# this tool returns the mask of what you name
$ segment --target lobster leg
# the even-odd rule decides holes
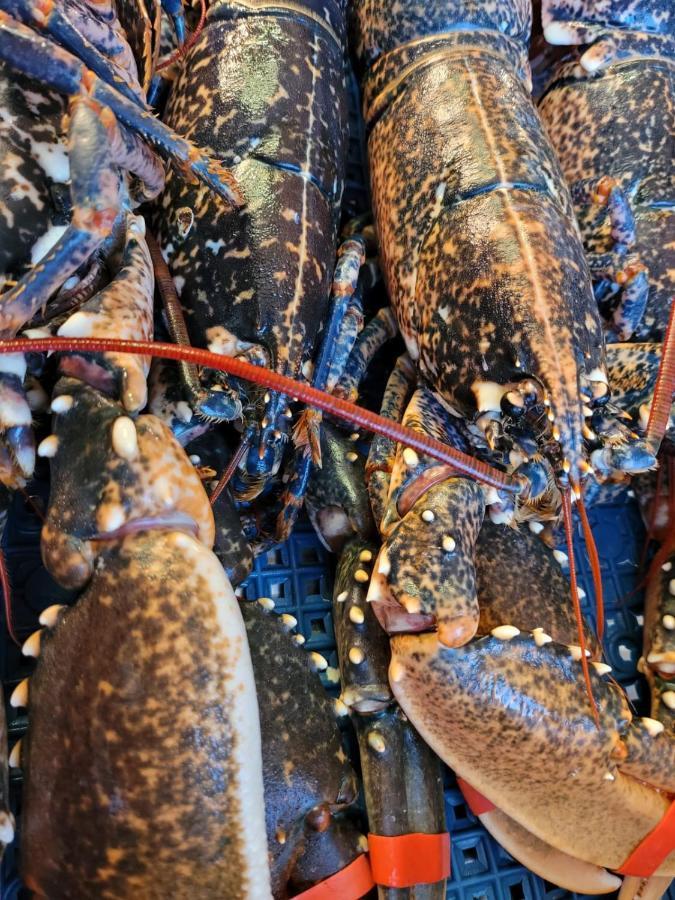
[[[26,370],[26,363],[23,354],[12,354],[0,360],[0,482],[7,487],[14,488],[23,487],[33,473],[35,462],[35,444],[32,426],[32,417],[23,386]]]
[[[0,334],[5,337],[15,335],[21,328],[63,283],[71,275],[84,263],[109,234],[119,213],[121,200],[119,178],[111,152],[107,132],[100,108],[85,98],[78,98],[72,103],[69,131],[69,149],[73,214],[71,222],[62,236],[46,255],[9,291],[0,298]]]
[[[333,392],[337,396],[356,402],[358,395],[359,386],[369,365],[378,351],[391,339],[395,337],[398,331],[394,315],[390,307],[382,307],[368,323],[358,337],[342,374]]]
[[[663,724],[669,734],[675,735],[675,595],[671,587],[675,588],[673,581],[673,564],[675,560],[675,552],[658,553],[654,564],[657,571],[651,571],[648,581],[644,615],[644,639],[642,669],[650,685],[652,698],[652,716]]]
[[[2,5],[5,12],[24,23],[49,35],[78,58],[108,84],[113,84],[129,100],[145,108],[145,102],[138,80],[136,65],[127,42],[120,39],[119,32],[103,19],[72,0],[66,4],[38,4],[25,0],[4,0]]]
[[[102,106],[110,108],[118,121],[151,143],[181,170],[190,173],[232,205],[239,206],[241,199],[230,171],[201,152],[188,141],[180,137],[151,114],[129,100],[88,70],[82,63],[67,51],[53,44],[47,45],[30,29],[0,11],[0,59],[29,77],[45,82],[52,88],[67,96],[78,96],[83,90]]]

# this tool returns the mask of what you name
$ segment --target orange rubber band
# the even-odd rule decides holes
[[[457,778],[458,785],[472,813],[477,817],[496,808],[495,805],[474,788],[462,779]]]
[[[375,885],[371,871],[368,854],[361,854],[345,867],[318,884],[295,896],[294,900],[347,900],[358,900],[366,895]]]
[[[665,814],[657,825],[642,841],[635,849],[620,869],[615,870],[620,874],[641,878],[650,878],[675,848],[675,801],[673,801]]]
[[[416,833],[391,836],[368,834],[368,841],[373,879],[377,885],[399,888],[411,887],[415,885],[435,883],[449,877],[451,872],[450,835],[446,832],[435,834]]]

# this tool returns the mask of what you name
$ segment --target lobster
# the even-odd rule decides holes
[[[631,726],[627,702],[602,680],[606,664],[592,660],[578,604],[571,521],[573,494],[587,535],[591,534],[579,489],[599,449],[608,469],[635,474],[655,466],[653,447],[622,424],[611,408],[602,327],[570,194],[530,97],[526,54],[531,14],[527,3],[439,5],[422,11],[414,4],[385,5],[359,0],[354,5],[357,56],[360,63],[375,216],[384,276],[408,352],[391,375],[381,412],[477,457],[476,462],[496,463],[522,479],[514,503],[502,489],[488,493],[475,481],[385,438],[373,441],[367,468],[372,504],[383,540],[367,596],[392,639],[390,680],[398,702],[433,749],[516,823],[556,849],[595,865],[640,869],[631,854],[667,814],[672,741],[658,738],[663,726],[649,719]],[[476,581],[475,548],[486,504],[495,523],[528,521],[539,532],[563,510],[578,641],[550,626],[550,603],[514,622],[515,610],[484,634]],[[619,825],[604,843],[590,848],[576,825],[580,808],[589,820],[612,805]],[[539,783],[521,803],[517,794],[531,779],[528,749],[546,756]],[[568,780],[564,758],[574,751],[575,767],[588,746],[589,757],[578,782]],[[637,791],[619,768],[638,773],[642,753],[646,769],[636,775],[650,785]],[[666,848],[649,873],[671,874],[673,862]],[[488,746],[500,760],[486,772],[478,760]],[[665,351],[664,392],[673,384]],[[602,752],[614,747],[620,773]],[[600,568],[592,547],[596,586],[599,594]],[[486,697],[498,696],[497,709],[488,711]],[[584,682],[591,703],[582,707]],[[569,730],[560,737],[553,721]],[[590,812],[587,791],[597,798]]]
[[[552,65],[538,107],[570,187],[593,278],[595,294],[606,321],[607,338],[614,341],[663,342],[674,291],[675,250],[672,241],[674,223],[671,166],[673,152],[674,108],[672,68],[675,55],[675,16],[668,2],[635,3],[629,9],[624,3],[560,3],[555,0],[544,0],[542,7],[543,36],[548,42],[568,48],[563,57]]]
[[[192,47],[171,92],[165,115],[166,122],[200,143],[232,169],[246,201],[238,213],[211,194],[170,175],[156,211],[159,239],[180,297],[169,298],[172,339],[263,366],[330,392],[337,383],[363,319],[357,281],[364,254],[363,242],[354,236],[343,243],[331,286],[344,173],[347,128],[345,4],[250,4],[217,0],[209,5],[204,29]],[[207,370],[199,373],[183,364],[182,371],[187,404],[202,419],[238,423],[241,451],[230,486],[243,514],[255,523],[247,533],[258,552],[270,542],[286,538],[301,505],[312,463],[320,463],[317,414],[306,409],[296,420],[286,397]],[[262,515],[253,503],[261,494]],[[296,448],[289,453],[289,437]]]
[[[90,334],[86,318],[65,315],[93,296],[115,270],[114,253],[119,249],[128,210],[160,193],[165,174],[156,150],[185,174],[200,179],[229,202],[240,202],[230,173],[156,119],[147,104],[135,60],[112,4],[90,5],[76,1],[41,6],[19,0],[5,0],[0,11],[0,56],[4,108],[2,138],[4,199],[0,223],[3,239],[2,264],[5,290],[0,301],[0,335],[11,338],[29,323],[43,325],[51,319],[67,334]],[[35,453],[30,410],[22,388],[27,366],[22,354],[3,358],[0,380],[2,449],[0,463],[4,483],[20,487],[33,471]],[[142,408],[146,400],[133,392],[125,401],[131,411]],[[97,361],[99,381],[109,379],[104,358]],[[59,291],[45,316],[37,313]],[[67,120],[67,139],[63,133],[62,120]],[[109,272],[106,260],[113,258]]]

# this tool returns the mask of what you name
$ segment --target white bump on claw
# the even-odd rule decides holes
[[[400,682],[403,678],[405,674],[405,669],[403,665],[395,660],[390,663],[389,671],[389,675],[390,681],[396,683]]]
[[[615,781],[615,776],[610,772],[606,772],[603,776],[604,780],[612,782]]]
[[[435,518],[435,515],[432,510],[424,510],[421,515],[422,520],[427,523],[433,522]]]
[[[353,442],[357,442],[360,438],[360,434],[358,432],[354,432],[349,435],[349,440]]]
[[[662,623],[664,627],[668,630],[675,630],[675,616],[667,614],[662,617]]]
[[[36,658],[40,656],[42,630],[40,629],[29,636],[22,646],[21,650],[23,655],[26,656]]]
[[[355,581],[359,583],[366,583],[369,581],[369,577],[368,573],[364,570],[359,568],[355,571],[354,576]]]
[[[322,655],[315,651],[311,651],[309,655],[310,665],[314,671],[325,671],[328,667],[328,661]]]
[[[544,525],[540,522],[534,521],[529,521],[529,529],[533,534],[537,535],[541,533],[544,529]]]
[[[189,457],[190,462],[194,465],[196,466],[200,465],[201,461],[201,457],[199,455],[195,454],[191,454]]]
[[[294,635],[292,639],[297,645],[301,645],[305,643],[306,639],[305,639],[304,635],[303,635],[299,633]]]
[[[581,651],[581,647],[577,645],[568,645],[568,649],[572,657],[576,661],[580,661],[582,656]],[[585,652],[586,657],[590,657],[590,652],[587,648]]]
[[[29,684],[29,678],[25,678],[16,686],[10,697],[10,705],[14,708],[28,708]]]
[[[345,703],[340,699],[338,698],[333,701],[333,707],[334,713],[336,717],[342,717],[348,715],[349,710]]]
[[[336,601],[341,603],[346,601],[348,597],[348,593],[346,590],[339,593],[336,598]]]
[[[45,458],[53,458],[56,454],[58,449],[59,441],[58,437],[55,435],[50,435],[41,441],[37,449],[38,456]]]
[[[552,642],[552,637],[546,633],[545,633],[543,628],[535,628],[532,632],[535,642],[538,647],[541,647],[548,643]]]
[[[612,671],[612,667],[608,664],[596,661],[593,661],[591,664],[599,675],[604,675],[609,673]]]
[[[558,550],[554,550],[552,554],[561,567],[568,565],[569,561],[568,555],[562,551]]]
[[[444,551],[450,553],[454,552],[456,547],[456,543],[453,537],[447,535],[442,538],[442,547]]]
[[[125,521],[125,513],[124,508],[121,504],[111,503],[104,505],[97,514],[97,522],[102,533],[106,533],[113,532],[122,526]]]
[[[663,723],[649,717],[643,717],[639,720],[643,725],[651,737],[655,737],[665,730]]]
[[[382,550],[379,555],[378,570],[378,574],[386,577],[390,574],[391,568],[391,564],[386,551]]]
[[[345,459],[349,462],[356,462],[358,459],[358,455],[355,451],[350,451],[345,454]]]
[[[8,763],[10,768],[19,768],[21,765],[21,747],[22,741],[19,739],[13,747],[10,753]]]
[[[39,619],[40,625],[50,628],[54,628],[58,620],[59,611],[65,608],[65,604],[52,604],[41,612]]]
[[[661,699],[668,709],[675,710],[675,691],[671,690],[670,691],[666,691],[661,695]]]
[[[580,600],[583,600],[586,596],[586,594],[584,590],[579,586],[577,586],[577,594]]]
[[[290,630],[297,626],[297,619],[292,615],[287,613],[283,613],[280,617],[281,624],[287,629]]]
[[[257,601],[260,606],[264,609],[270,611],[275,608],[275,602],[271,598],[265,597],[260,597]]]
[[[661,566],[662,571],[667,572],[671,571],[672,567],[672,562],[668,561]]]
[[[52,413],[57,414],[61,414],[70,410],[74,403],[74,399],[71,395],[63,394],[53,399],[50,408]]]
[[[352,606],[349,612],[349,617],[351,621],[355,624],[363,624],[365,617],[363,611],[358,607]]]
[[[348,658],[353,664],[358,665],[362,663],[365,657],[364,652],[360,648],[356,647],[350,647],[348,654]]]
[[[491,630],[491,635],[500,640],[511,640],[520,633],[520,630],[516,627],[512,625],[502,625],[496,627]]]
[[[128,461],[132,461],[137,456],[138,450],[138,439],[135,425],[132,419],[126,416],[120,416],[114,421],[112,429],[112,446],[115,453],[120,457]]]
[[[378,753],[383,753],[386,749],[386,744],[382,735],[375,731],[370,731],[367,736],[367,740],[369,747]]]
[[[326,669],[324,674],[327,680],[332,684],[338,684],[340,679],[340,674],[339,669],[329,666]]]
[[[417,453],[412,448],[406,447],[403,451],[403,460],[406,465],[410,468],[416,467],[419,463],[419,458]]]
[[[6,846],[13,842],[15,834],[15,821],[12,813],[0,812],[0,842]]]
[[[366,563],[372,561],[373,555],[371,551],[367,549],[364,550],[359,553],[359,560]]]

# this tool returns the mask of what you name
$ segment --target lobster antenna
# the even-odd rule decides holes
[[[602,579],[598,552],[581,493],[580,489],[577,489],[577,505],[580,516],[587,551],[592,571],[596,609],[596,634],[601,645],[604,633],[604,603]]]
[[[68,338],[50,337],[41,338],[0,340],[0,353],[51,352],[77,352],[84,353],[109,352],[156,357],[187,362],[224,372],[300,401],[351,423],[358,427],[414,449],[452,467],[460,473],[500,490],[519,493],[522,488],[522,481],[429,436],[413,430],[393,420],[386,418],[367,409],[261,366],[253,365],[239,358],[220,355],[203,349],[160,342],[103,338]]]
[[[655,385],[645,437],[647,446],[650,451],[655,453],[660,446],[668,426],[673,397],[673,390],[675,386],[675,299],[671,303],[668,322],[662,346],[662,353]]]
[[[6,559],[3,551],[0,548],[0,585],[3,595],[5,618],[7,630],[13,642],[20,648],[22,643],[18,640],[14,631],[12,606],[11,589],[8,570],[6,564]]]
[[[590,703],[596,726],[600,730],[599,711],[593,694],[588,661],[583,619],[577,587],[576,570],[574,556],[572,525],[571,490],[568,486],[562,493],[563,520],[569,560],[571,592],[573,606],[576,622],[581,653],[581,663],[586,690]]]
[[[225,469],[215,488],[209,498],[210,505],[213,507],[221,494],[231,479],[241,459],[248,448],[251,440],[248,436],[244,436]]]

